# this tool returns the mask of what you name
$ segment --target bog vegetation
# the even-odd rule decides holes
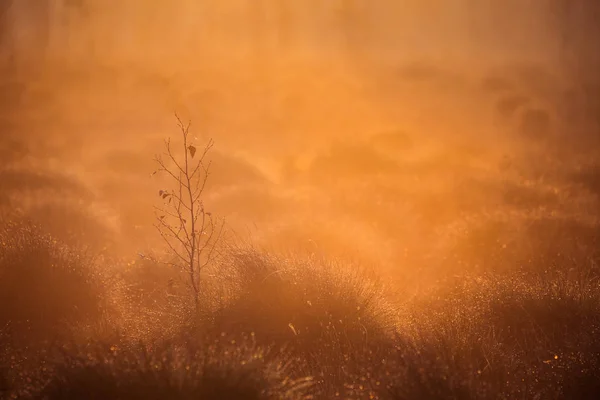
[[[600,91],[596,45],[600,1],[527,1],[375,0],[126,0],[0,0],[0,399],[95,400],[213,399],[548,400],[600,399]],[[171,119],[166,110],[177,110],[194,120]]]
[[[230,162],[190,132],[190,125],[178,119],[179,131],[156,158],[155,221],[157,242],[150,248],[123,255],[117,242],[124,238],[75,200],[94,197],[69,178],[8,168],[2,171],[2,222],[0,230],[0,394],[6,399],[392,399],[597,399],[600,394],[600,232],[598,217],[598,160],[578,146],[559,146],[551,140],[498,159],[498,165],[478,164],[478,149],[462,144],[444,152],[431,152],[426,161],[401,156],[418,150],[419,143],[406,132],[388,132],[354,144],[335,143],[303,169],[289,162],[282,177],[316,198],[313,208],[284,205],[259,176],[239,163],[211,184],[213,155],[222,164]],[[272,236],[289,247],[271,248],[231,233],[232,228],[209,207],[210,192],[239,175],[256,188],[242,193],[246,207],[257,214],[279,213],[301,221],[295,232],[281,224]],[[326,212],[333,210],[356,219],[338,227],[353,245],[334,247]],[[536,110],[523,113],[520,142],[529,143],[528,131],[547,130],[548,116]],[[499,113],[506,117],[527,105],[519,96],[499,102]],[[32,194],[61,201],[18,207],[20,200]],[[363,232],[371,230],[404,240],[373,241]]]

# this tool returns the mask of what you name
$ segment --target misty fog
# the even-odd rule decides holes
[[[476,197],[460,182],[495,172],[499,164],[549,140],[571,142],[559,126],[584,134],[589,125],[575,120],[564,105],[567,94],[571,105],[578,101],[573,74],[574,58],[565,55],[585,29],[555,11],[561,7],[560,1],[382,1],[190,0],[170,1],[4,1],[2,13],[2,148],[7,202],[25,211],[65,200],[86,206],[96,219],[113,231],[137,237],[152,236],[152,207],[159,182],[149,176],[154,169],[153,156],[162,149],[163,139],[176,135],[174,112],[190,122],[199,144],[211,137],[215,140],[213,185],[206,201],[233,226],[256,237],[290,235],[337,245],[343,254],[350,241],[358,241],[378,258],[397,259],[398,243],[410,242],[413,232],[448,223],[460,213],[457,204],[442,212],[421,197],[449,196],[448,203],[459,202],[460,196]],[[400,223],[388,228],[368,210],[373,203],[392,206]],[[42,187],[30,181],[34,175],[63,182]],[[367,196],[347,209],[339,205],[358,194]],[[430,220],[414,211],[448,213]],[[522,131],[545,131],[525,138]],[[525,117],[516,114],[528,106]]]
[[[596,40],[600,33],[600,0],[0,0],[0,398],[71,399],[386,399],[599,399],[600,387],[600,62]]]

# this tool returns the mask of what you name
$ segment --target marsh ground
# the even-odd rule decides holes
[[[592,118],[597,104],[564,76],[539,66],[513,66],[493,69],[453,64],[411,63],[349,67],[347,62],[285,61],[264,72],[224,57],[202,66],[102,65],[5,70],[3,81],[0,193],[3,227],[0,233],[0,389],[3,395],[55,399],[88,397],[93,392],[99,398],[336,398],[433,399],[507,398],[592,399],[600,393],[600,349],[595,338],[599,333],[600,157]],[[199,146],[214,138],[212,173],[205,194],[206,207],[227,220],[228,233],[222,258],[206,277],[201,316],[190,312],[189,299],[176,271],[139,256],[160,251],[162,244],[152,226],[159,190],[170,183],[154,175],[153,155],[163,150],[163,139],[178,136],[173,111],[190,121]]]

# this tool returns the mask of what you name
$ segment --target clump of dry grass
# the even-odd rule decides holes
[[[105,305],[104,298],[107,289],[106,284],[92,257],[77,249],[70,248],[40,230],[34,225],[23,222],[5,221],[0,236],[0,325],[7,327],[16,339],[35,338],[44,338],[48,339],[65,332],[65,329],[75,324],[88,322],[100,316]]]
[[[170,340],[195,330],[199,322],[199,316],[195,313],[193,299],[186,285],[185,277],[179,270],[156,259],[136,257],[132,259],[120,261],[120,287],[116,294],[120,310],[124,317],[119,320],[119,328],[131,338],[148,342],[159,340]]]
[[[84,348],[67,349],[51,368],[50,378],[39,392],[33,395],[50,400],[85,399],[130,399],[134,398],[155,399],[250,399],[254,400],[269,399],[310,399],[311,378],[295,377],[290,370],[290,361],[270,354],[269,350],[256,345],[251,336],[236,336],[237,340],[223,335],[214,340],[194,343],[165,342],[151,347],[139,344],[125,346],[104,343],[89,345]]]
[[[347,377],[359,367],[361,354],[367,354],[369,349],[377,349],[392,345],[395,328],[394,310],[385,302],[383,286],[363,271],[315,257],[277,258],[253,251],[235,253],[230,260],[231,281],[235,287],[232,298],[222,307],[216,311],[212,324],[215,331],[234,332],[253,332],[260,342],[288,350],[305,360],[310,367],[310,374],[316,376],[318,383],[325,386],[324,390],[344,384]]]
[[[542,277],[516,273],[504,276],[486,275],[473,278],[465,275],[463,279],[445,283],[409,306],[409,336],[415,338],[419,348],[427,350],[421,354],[436,354],[436,360],[444,365],[452,365],[450,376],[466,383],[472,398],[512,398],[516,397],[565,399],[572,398],[590,398],[590,390],[597,394],[600,377],[595,371],[600,361],[600,348],[595,338],[600,332],[600,302],[597,279],[584,279],[571,276],[566,272],[560,277],[557,273]]]
[[[39,368],[44,353],[52,343],[61,342],[84,332],[112,313],[113,307],[110,301],[113,281],[99,267],[99,261],[82,249],[69,246],[45,232],[37,226],[21,219],[15,220],[5,219],[0,230],[0,349],[0,380],[4,391],[9,392],[28,384],[25,372],[33,368]]]

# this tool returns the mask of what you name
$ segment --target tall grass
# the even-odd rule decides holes
[[[91,256],[62,244],[51,236],[43,233],[34,225],[23,222],[4,221],[3,227],[0,233],[0,288],[0,326],[7,326],[17,339],[28,337],[40,338],[58,334],[74,324],[89,321],[100,316],[104,308],[103,298],[108,288],[103,286],[103,280]]]
[[[428,299],[419,305],[420,300],[409,307],[412,333],[421,343],[432,347],[452,361],[458,361],[461,367],[453,369],[454,373],[473,383],[475,398],[542,398],[555,399],[588,398],[599,393],[592,382],[600,382],[600,376],[595,371],[600,355],[600,348],[596,339],[600,326],[600,301],[598,280],[577,280],[565,275],[534,279],[529,275],[515,273],[511,276],[480,276],[446,284],[420,299]]]
[[[120,277],[124,288],[99,284],[101,276],[83,256],[60,245],[30,226],[9,226],[2,238],[5,244],[1,255],[3,296],[13,296],[1,305],[3,318],[0,382],[3,392],[25,398],[69,399],[74,398],[219,398],[246,399],[304,398],[391,399],[510,399],[515,398],[592,399],[600,393],[600,348],[596,339],[600,333],[600,293],[593,265],[580,265],[576,272],[552,268],[547,274],[495,273],[449,277],[433,288],[399,304],[389,300],[390,293],[377,277],[366,270],[314,256],[274,257],[254,250],[232,251],[219,267],[223,275],[205,281],[213,301],[202,315],[190,319],[169,295],[180,296],[176,276],[154,264],[138,262],[125,267]],[[116,290],[121,306],[103,336],[93,330],[79,331],[69,338],[64,324],[93,318],[106,306],[102,297]],[[32,342],[43,338],[54,339],[53,345],[31,350]],[[126,323],[138,310],[137,322]],[[12,321],[22,330],[16,336]]]
[[[50,400],[91,399],[218,399],[302,399],[309,398],[311,383],[310,378],[292,377],[287,360],[272,357],[267,349],[257,346],[249,336],[233,338],[223,336],[214,340],[192,344],[165,342],[151,348],[141,345],[120,346],[113,344],[96,344],[83,348],[66,350],[52,372],[48,381],[36,396]]]
[[[297,256],[289,258],[271,256],[254,251],[246,251],[233,254],[229,264],[232,269],[230,282],[235,286],[234,295],[225,305],[217,310],[213,318],[212,327],[216,332],[253,332],[259,342],[285,349],[307,361],[308,373],[316,378],[316,382],[327,395],[332,395],[343,386],[350,375],[359,373],[361,358],[364,362],[370,351],[393,346],[396,319],[393,308],[384,300],[384,285],[367,275],[365,271],[349,266],[342,266],[322,258]]]

